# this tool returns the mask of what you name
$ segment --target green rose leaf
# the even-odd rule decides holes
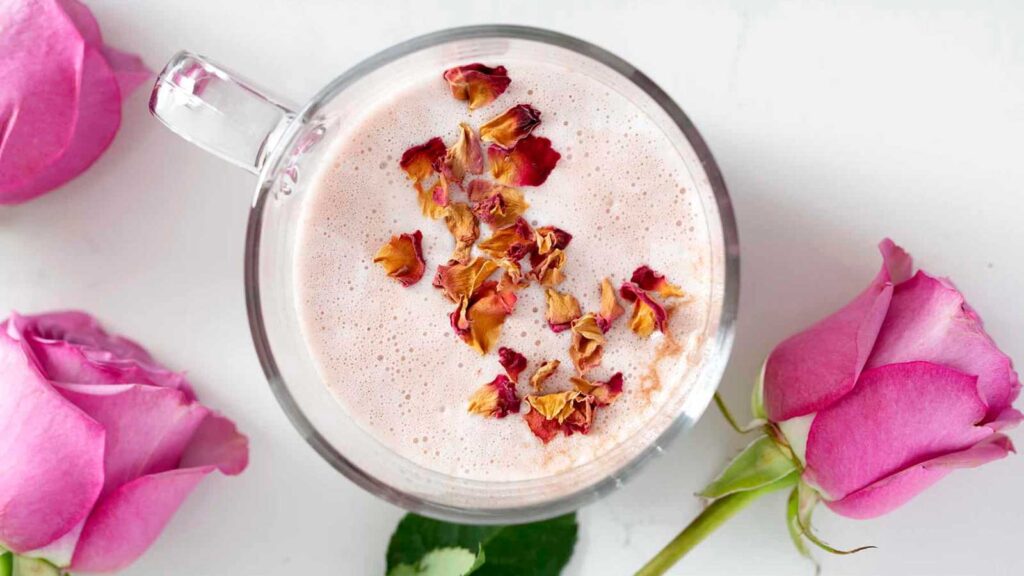
[[[473,573],[485,563],[485,555],[481,547],[476,555],[467,549],[451,547],[432,550],[422,557],[416,566],[408,564],[400,564],[388,571],[388,576],[467,576]]]
[[[465,552],[476,549],[481,551],[478,557],[487,559],[471,573],[475,576],[517,576],[525,574],[540,576],[557,576],[569,561],[576,541],[578,528],[574,513],[544,521],[518,525],[503,525],[481,526],[456,524],[439,521],[408,513],[398,525],[390,541],[387,553],[387,568],[389,576],[400,565],[423,568],[421,562],[429,553],[442,549],[460,548]],[[399,576],[423,572],[397,572]],[[460,576],[453,572],[450,576]]]
[[[757,489],[786,476],[797,469],[797,465],[785,454],[778,447],[772,439],[767,436],[762,436],[751,443],[738,455],[733,460],[720,475],[698,495],[711,499],[719,498],[733,493]]]

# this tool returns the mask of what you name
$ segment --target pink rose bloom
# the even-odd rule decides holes
[[[109,146],[120,126],[122,100],[151,74],[137,57],[104,45],[97,22],[87,8],[76,0],[0,0],[0,159],[0,204],[16,204],[32,199],[63,184],[87,169]]]
[[[818,491],[832,511],[853,518],[872,518],[897,508],[953,470],[978,466],[1005,456],[1014,448],[1002,431],[1021,422],[1022,414],[1011,406],[1022,388],[1010,360],[985,332],[981,319],[951,282],[919,271],[913,275],[911,257],[887,238],[880,244],[884,265],[869,287],[841,310],[778,345],[766,361],[763,384],[764,410],[769,421],[776,422],[796,455],[805,464],[802,479]]]
[[[61,567],[88,572],[112,571],[125,567],[145,551],[196,484],[214,469],[233,476],[247,467],[248,442],[231,421],[200,404],[184,375],[162,368],[138,343],[106,333],[91,316],[77,311],[30,316],[13,315],[0,326],[0,412],[3,422],[0,438],[0,546],[23,556],[41,557]]]

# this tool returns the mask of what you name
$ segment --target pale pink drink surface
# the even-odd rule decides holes
[[[324,383],[351,417],[386,447],[426,468],[461,478],[506,481],[548,477],[591,462],[612,451],[638,453],[670,424],[710,351],[706,333],[714,289],[708,223],[689,166],[660,127],[620,93],[586,75],[547,64],[504,60],[513,84],[494,103],[471,112],[451,95],[438,70],[428,70],[347,124],[352,127],[332,141],[334,162],[321,171],[304,205],[296,251],[296,293],[304,336]],[[573,234],[561,290],[577,296],[584,311],[598,311],[599,283],[607,276],[617,288],[642,263],[650,266],[684,289],[687,296],[674,302],[668,333],[641,339],[628,328],[630,303],[621,301],[627,312],[608,333],[603,362],[587,376],[600,381],[621,370],[624,376],[624,393],[614,404],[598,412],[589,435],[559,436],[546,445],[533,435],[521,417],[529,407],[499,420],[467,412],[467,399],[480,386],[502,372],[495,350],[483,356],[456,337],[448,320],[454,305],[430,284],[437,266],[446,263],[454,243],[443,222],[422,216],[415,192],[397,162],[406,149],[438,135],[451,146],[463,121],[475,127],[520,102],[530,104],[542,112],[542,123],[533,134],[549,138],[562,158],[543,186],[521,187],[531,205],[525,217],[533,226],[555,225]],[[531,392],[526,378],[545,360],[560,359],[563,365],[547,384],[550,392],[570,388],[569,332],[555,334],[546,326],[544,290],[535,285],[520,291],[516,311],[504,322],[499,343],[523,353],[531,363],[518,384],[521,397]],[[371,261],[375,253],[392,235],[421,230],[427,271],[420,283],[405,288]],[[481,223],[481,240],[490,236],[491,228]]]

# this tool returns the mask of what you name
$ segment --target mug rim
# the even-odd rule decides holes
[[[376,53],[347,70],[316,93],[296,115],[267,157],[259,174],[259,183],[250,211],[246,237],[244,277],[247,315],[256,352],[268,383],[277,401],[294,427],[312,448],[337,471],[364,490],[406,510],[445,520],[466,523],[519,523],[549,518],[575,510],[600,498],[619,486],[671,442],[693,426],[706,410],[721,381],[732,350],[739,297],[739,254],[738,233],[733,207],[723,177],[709,148],[695,126],[674,100],[652,80],[624,59],[594,44],[563,33],[530,26],[489,24],[449,28],[411,38]],[[701,163],[718,209],[723,245],[723,294],[712,356],[701,366],[711,391],[701,406],[679,413],[666,429],[622,467],[603,479],[551,501],[519,507],[478,509],[443,504],[401,491],[375,477],[346,458],[321,434],[303,412],[289,390],[274,358],[262,313],[259,274],[260,245],[266,202],[274,195],[272,175],[298,131],[316,116],[320,106],[371,72],[406,55],[454,40],[470,40],[479,38],[507,38],[539,42],[569,50],[603,64],[627,79],[652,98],[680,130]]]

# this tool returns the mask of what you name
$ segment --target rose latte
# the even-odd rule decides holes
[[[464,102],[453,99],[438,70],[427,71],[346,123],[350,128],[333,139],[335,162],[322,170],[304,204],[296,253],[296,292],[303,332],[322,379],[350,416],[389,449],[426,468],[470,480],[507,481],[547,477],[593,461],[612,451],[637,453],[645,447],[676,418],[673,410],[693,383],[707,352],[706,332],[714,289],[709,231],[696,185],[686,162],[657,124],[617,91],[583,74],[546,64],[509,59],[499,62],[508,68],[512,86],[492,104],[470,112]],[[584,311],[597,311],[600,280],[608,276],[616,287],[639,265],[647,264],[683,288],[688,296],[668,303],[672,310],[667,334],[656,332],[646,341],[628,329],[630,303],[619,300],[628,312],[608,333],[603,362],[587,376],[600,381],[621,370],[625,389],[618,401],[597,413],[589,435],[560,436],[545,445],[523,423],[523,410],[500,420],[468,413],[468,396],[502,372],[495,350],[483,356],[458,339],[448,320],[454,305],[430,284],[434,271],[450,257],[454,242],[443,222],[422,216],[416,194],[397,162],[406,149],[438,135],[450,146],[456,139],[460,121],[476,127],[518,103],[530,103],[543,114],[535,135],[549,138],[562,158],[543,186],[521,188],[531,206],[523,216],[532,224],[557,226],[573,234],[560,290],[575,295]],[[544,290],[536,284],[520,291],[515,312],[504,322],[498,344],[519,350],[531,363],[518,384],[521,397],[530,392],[527,377],[546,359],[560,359],[563,365],[547,385],[549,391],[568,389],[573,368],[568,355],[569,333],[555,334],[546,326]],[[427,271],[420,283],[405,288],[371,262],[376,251],[393,235],[421,230]],[[489,236],[492,228],[481,222],[481,241]],[[453,200],[466,200],[456,190]]]

